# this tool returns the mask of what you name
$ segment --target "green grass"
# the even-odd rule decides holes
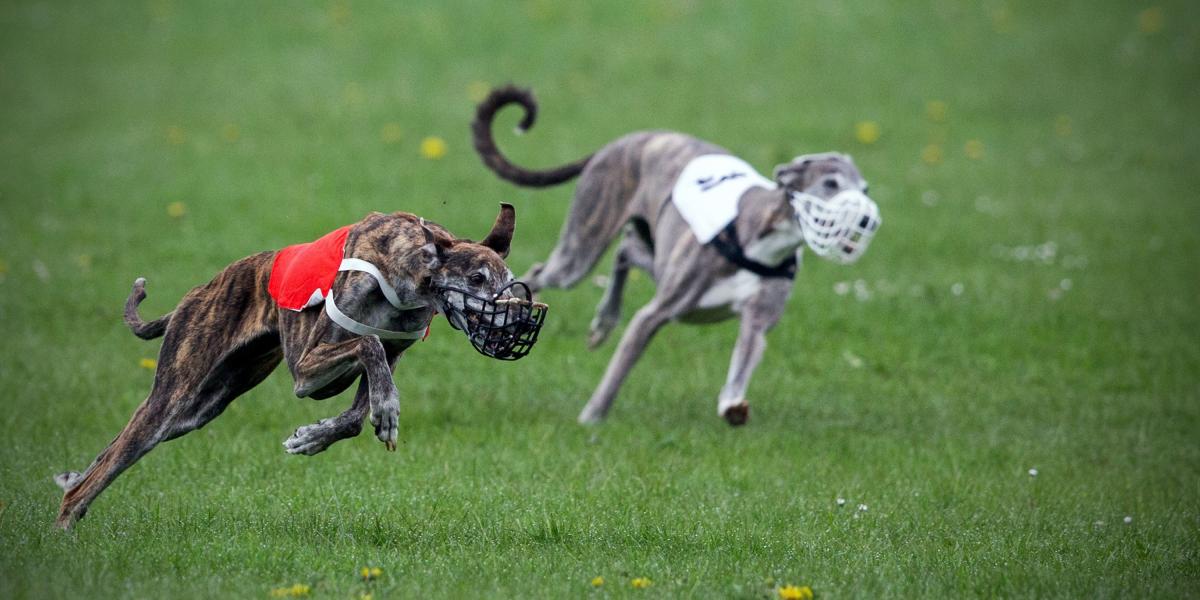
[[[315,598],[382,597],[767,597],[784,582],[812,586],[819,597],[1184,597],[1200,595],[1200,234],[1200,174],[1200,10],[1188,2],[921,2],[853,7],[840,2],[384,2],[250,4],[151,2],[6,3],[0,9],[0,461],[0,597],[266,597],[275,587],[305,583]],[[517,204],[519,226],[511,263],[518,273],[549,253],[568,206],[570,186],[539,192],[513,188],[483,170],[467,142],[472,83],[533,85],[543,102],[542,121],[529,136],[499,140],[520,163],[546,166],[575,158],[632,129],[675,128],[721,143],[765,171],[795,154],[832,149],[851,151],[871,183],[886,222],[866,259],[849,268],[809,259],[750,390],[754,413],[748,427],[731,430],[714,413],[736,326],[668,327],[654,341],[602,427],[584,428],[573,422],[613,351],[583,349],[597,287],[547,292],[551,318],[533,355],[514,365],[485,360],[443,323],[400,364],[401,449],[392,455],[368,434],[312,458],[286,456],[279,443],[296,427],[342,411],[350,399],[295,400],[286,373],[277,373],[206,428],[155,450],[111,487],[70,534],[51,528],[60,495],[49,476],[88,465],[146,395],[153,375],[137,363],[158,350],[124,330],[119,309],[136,275],[150,279],[144,314],[164,313],[187,291],[242,255],[315,238],[372,210],[417,212],[464,236],[482,236],[502,199]],[[437,162],[419,157],[421,138],[445,137],[449,153]],[[854,124],[877,121],[883,136],[873,145],[855,141]],[[1139,13],[1155,5],[1162,13],[1161,31],[1139,32]],[[628,311],[653,293],[644,275],[631,284]],[[369,587],[355,573],[368,564],[385,570]],[[1020,260],[1028,249],[1049,243],[1046,260]],[[946,102],[945,120],[930,120],[925,105]],[[942,150],[939,165],[920,159],[930,144]],[[982,159],[963,153],[969,140],[983,142]],[[390,122],[403,133],[393,144],[381,135]],[[649,591],[630,588],[639,575],[654,581]],[[181,219],[167,215],[173,201],[187,207]]]

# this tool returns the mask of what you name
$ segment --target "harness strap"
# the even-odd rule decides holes
[[[426,333],[426,329],[405,332],[382,329],[370,326],[355,320],[346,315],[337,306],[331,289],[325,300],[325,311],[328,317],[336,324],[350,332],[360,335],[375,335],[382,339],[395,339],[414,340],[421,339]]]
[[[397,339],[412,340],[421,339],[428,334],[428,328],[405,332],[377,328],[357,321],[348,316],[336,306],[331,288],[325,299],[325,312],[333,322],[346,330],[359,335],[375,335],[382,339]],[[423,304],[402,304],[395,290],[386,280],[376,266],[365,260],[353,258],[343,258],[338,271],[358,271],[367,273],[375,279],[387,301],[398,310],[410,310],[425,307]]]
[[[739,267],[762,277],[771,278],[783,278],[794,279],[797,268],[797,261],[794,253],[777,266],[768,266],[748,258],[745,254],[738,239],[736,228],[736,220],[729,223],[722,231],[709,242],[723,257]]]
[[[365,260],[354,258],[344,258],[339,267],[338,271],[357,271],[364,272],[372,276],[376,281],[384,295],[390,304],[400,310],[409,310],[422,307],[422,304],[406,305],[401,303],[395,289],[389,284],[375,265]]]

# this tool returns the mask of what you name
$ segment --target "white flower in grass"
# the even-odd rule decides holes
[[[869,507],[865,504],[859,504],[856,509],[860,512],[867,512]]]
[[[1028,471],[1029,476],[1034,477],[1038,476],[1038,469],[1034,468],[1030,468]]]
[[[1131,524],[1133,521],[1133,517],[1131,516],[1125,516],[1123,520],[1124,524]]]
[[[836,500],[836,505],[840,507],[845,505],[846,503],[846,499],[839,497]]]

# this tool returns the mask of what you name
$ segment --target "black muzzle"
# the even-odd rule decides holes
[[[438,292],[442,297],[444,311],[448,321],[453,328],[463,331],[477,351],[487,356],[501,360],[517,360],[527,355],[536,342],[544,321],[547,305],[532,301],[532,295],[525,283],[514,281],[503,288],[493,297],[489,299],[458,288],[450,287],[439,287]]]

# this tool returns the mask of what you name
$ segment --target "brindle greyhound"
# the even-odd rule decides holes
[[[734,426],[745,423],[750,413],[744,392],[766,346],[765,335],[780,319],[791,291],[794,269],[778,268],[793,260],[804,241],[789,195],[803,191],[825,200],[845,190],[867,191],[867,183],[849,156],[837,153],[806,154],[774,169],[777,188],[751,187],[740,197],[735,225],[736,239],[747,242],[739,266],[714,244],[701,244],[671,201],[672,191],[686,165],[698,156],[730,154],[718,146],[677,132],[634,132],[573,163],[537,172],[513,165],[498,151],[490,129],[497,111],[511,102],[521,105],[525,112],[518,131],[528,130],[536,120],[537,102],[530,91],[508,86],[494,90],[478,107],[472,127],[475,147],[488,167],[504,179],[522,186],[547,187],[580,176],[566,223],[548,261],[534,265],[524,278],[533,289],[572,287],[590,271],[614,238],[621,235],[612,273],[590,328],[589,347],[594,349],[605,340],[618,321],[623,288],[631,266],[648,271],[656,283],[656,296],[634,314],[600,383],[578,418],[581,423],[597,422],[606,415],[622,383],[655,332],[671,319],[701,324],[740,315],[741,323],[727,378],[718,398],[718,414]]]
[[[157,445],[200,428],[220,414],[237,397],[259,384],[285,358],[298,397],[330,398],[360,380],[352,406],[342,414],[296,430],[284,445],[289,453],[315,455],[339,440],[358,435],[368,411],[378,439],[391,451],[396,447],[400,396],[391,376],[397,360],[421,335],[395,340],[353,333],[336,324],[325,310],[309,309],[296,312],[280,308],[267,291],[276,251],[267,251],[244,258],[227,267],[210,282],[191,290],[169,314],[144,323],[136,309],[145,296],[145,279],[136,280],[125,306],[125,320],[136,336],[149,340],[164,335],[152,389],[123,430],[82,474],[70,471],[54,477],[65,493],[56,523],[65,529],[84,516],[90,503],[120,474]],[[338,273],[326,301],[336,292],[338,309],[383,332],[422,332],[438,310],[452,316],[465,300],[447,300],[446,289],[465,290],[489,299],[511,287],[512,275],[505,262],[514,229],[515,211],[504,203],[491,231],[481,243],[456,238],[443,227],[403,211],[389,215],[373,213],[349,228],[342,255],[373,264],[381,278],[357,269]],[[452,320],[452,325],[467,330],[469,322]]]

